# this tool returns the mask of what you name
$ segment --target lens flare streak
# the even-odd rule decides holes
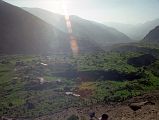
[[[79,52],[78,44],[77,41],[76,37],[73,36],[73,32],[71,23],[70,18],[68,12],[67,6],[65,1],[63,0],[62,0],[62,4],[64,12],[66,24],[68,30],[70,41],[71,48],[74,56],[78,54]]]

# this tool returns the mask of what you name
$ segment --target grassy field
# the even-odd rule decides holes
[[[60,111],[67,108],[72,107],[86,106],[98,103],[119,102],[138,95],[143,94],[152,90],[159,89],[159,74],[158,70],[159,66],[159,60],[149,65],[150,66],[137,67],[127,64],[127,60],[130,58],[135,57],[142,55],[141,53],[135,53],[131,52],[122,54],[117,52],[109,52],[105,53],[93,54],[89,54],[80,55],[75,57],[71,56],[56,55],[47,57],[45,56],[25,56],[21,55],[9,56],[1,56],[0,71],[0,116],[19,117],[30,117],[32,118]],[[142,78],[127,80],[126,78],[122,80],[118,79],[112,80],[99,76],[95,79],[91,80],[89,79],[89,75],[92,74],[92,71],[109,71],[111,70],[122,75],[128,75],[132,73],[139,74]],[[87,79],[79,76],[71,77],[60,76],[56,76],[57,73],[63,73],[68,71],[75,72],[75,73],[89,71],[88,78]],[[80,94],[80,98],[72,95],[67,95],[66,92],[72,92],[76,94]],[[47,64],[46,66],[42,64],[41,63]]]

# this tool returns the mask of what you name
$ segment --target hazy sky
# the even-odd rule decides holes
[[[5,1],[20,7],[36,7],[46,9],[56,13],[64,14],[64,10],[63,9],[64,7],[68,9],[68,13],[72,15],[77,15],[83,18],[100,22],[111,22],[130,23],[132,24],[141,23],[158,18],[159,18],[159,0],[9,0],[3,0]],[[63,6],[62,2],[63,1],[64,5]]]

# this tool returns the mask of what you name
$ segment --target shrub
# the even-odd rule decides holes
[[[79,120],[79,117],[75,115],[71,115],[67,120]]]

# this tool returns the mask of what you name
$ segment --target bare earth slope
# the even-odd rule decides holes
[[[159,95],[158,91],[154,91],[156,92],[146,94],[142,96],[135,97],[122,103],[114,104],[98,105],[82,108],[73,108],[65,109],[64,111],[51,115],[40,117],[35,120],[65,120],[70,116],[73,114],[79,116],[80,120],[89,120],[89,112],[95,111],[96,115],[98,119],[102,114],[106,113],[109,115],[109,119],[107,120],[159,120]],[[142,104],[143,102],[147,102],[147,103],[141,106],[141,108],[136,111],[134,111],[129,107],[132,103]],[[94,120],[96,120],[95,118]],[[148,103],[149,102],[151,103]]]

